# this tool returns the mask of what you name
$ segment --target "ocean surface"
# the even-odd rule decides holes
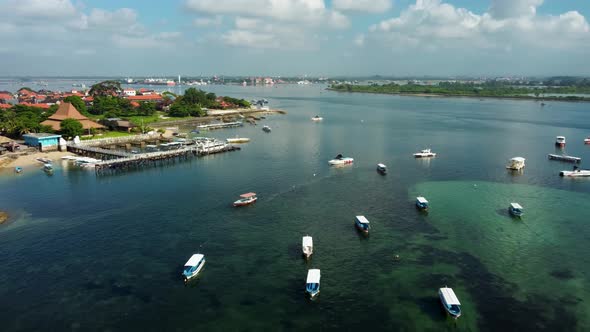
[[[0,176],[0,209],[7,210],[13,219],[0,227],[0,319],[2,331],[385,331],[584,331],[590,330],[590,218],[590,179],[563,179],[557,172],[572,169],[572,164],[547,160],[547,153],[556,153],[555,136],[564,135],[569,140],[563,152],[583,158],[582,168],[588,164],[590,148],[582,143],[590,133],[590,104],[549,102],[544,107],[533,101],[456,98],[426,98],[328,92],[321,86],[286,86],[264,87],[208,86],[200,88],[227,96],[269,99],[271,107],[285,110],[288,114],[269,116],[258,125],[208,132],[214,138],[251,137],[241,150],[132,172],[97,177],[94,173],[58,164],[54,176],[46,176],[40,168],[18,175],[7,172]],[[439,303],[437,289],[443,286],[453,287],[462,304],[463,315],[456,321],[446,316]],[[194,253],[206,254],[207,263],[199,278],[185,287],[180,276],[183,264]],[[303,292],[308,268],[321,268],[321,293],[316,301],[309,301]],[[236,209],[230,205],[242,192],[256,191],[260,200],[251,206]],[[314,237],[314,254],[307,263],[301,256],[301,237],[308,234]],[[371,234],[365,237],[354,229],[354,215],[364,215],[371,221]],[[339,153],[355,158],[354,166],[332,169],[327,162]],[[509,157],[526,157],[526,170],[515,173],[504,169]],[[526,210],[522,220],[511,218],[506,210],[510,202],[519,202]],[[413,159],[412,152],[431,147],[438,157],[426,160]],[[416,210],[413,202],[419,194],[431,201],[428,214]],[[384,177],[375,171],[377,162],[385,162],[390,172]],[[309,119],[317,113],[325,118],[318,124]],[[270,134],[260,130],[263,124],[273,127]]]

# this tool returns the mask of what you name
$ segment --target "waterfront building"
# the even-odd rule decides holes
[[[46,133],[29,133],[22,136],[24,140],[26,145],[33,147],[37,147],[40,151],[44,151],[57,150],[60,144],[61,135]]]
[[[105,128],[104,126],[95,122],[90,120],[79,112],[71,103],[62,103],[59,107],[55,114],[51,116],[45,121],[40,124],[50,126],[57,131],[61,130],[61,122],[66,119],[69,118],[78,120],[82,125],[84,129],[101,129]]]

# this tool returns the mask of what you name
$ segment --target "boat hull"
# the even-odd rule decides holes
[[[369,229],[362,226],[362,224],[360,224],[357,222],[355,222],[355,225],[357,229],[361,232],[365,234],[368,234],[369,233]]]
[[[203,268],[206,263],[206,261],[207,260],[203,259],[202,264],[200,264],[199,268],[189,275],[187,275],[183,273],[182,275],[185,283],[190,281],[197,277]]]
[[[418,158],[429,158],[434,157],[437,155],[434,153],[430,153],[426,154],[422,153],[417,153],[413,155],[415,156],[413,157]]]
[[[257,201],[257,198],[256,198],[245,201],[243,200],[234,201],[233,206],[237,207],[242,206],[244,206],[252,204]]]
[[[458,309],[459,310],[452,310],[450,306],[446,304],[445,300],[442,294],[439,291],[439,296],[440,302],[443,308],[447,314],[456,319],[460,317],[461,315],[461,311],[459,306]]]
[[[516,210],[512,208],[510,208],[508,209],[510,214],[515,217],[521,217],[524,213],[521,211]]]
[[[342,159],[334,159],[329,161],[329,164],[333,166],[344,165],[348,165],[353,164],[354,160],[355,159],[349,158],[344,158]]]
[[[579,170],[577,171],[561,171],[559,174],[560,176],[565,177],[590,177],[590,170]]]

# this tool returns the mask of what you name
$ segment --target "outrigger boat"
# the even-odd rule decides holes
[[[380,163],[378,164],[377,165],[377,172],[381,173],[379,174],[385,175],[387,172],[387,168],[385,164]]]
[[[184,265],[184,268],[182,274],[183,279],[185,283],[191,279],[197,276],[202,269],[205,263],[205,258],[203,254],[193,254],[189,259]]]
[[[520,170],[524,168],[525,166],[525,161],[526,159],[522,157],[513,157],[515,158],[511,158],[506,168],[512,170]]]
[[[363,232],[368,234],[370,227],[370,223],[366,217],[364,216],[356,216],[355,220],[355,224],[358,229]]]
[[[581,162],[581,158],[579,157],[565,155],[549,154],[548,153],[548,158],[552,160],[556,160],[570,162],[578,163]]]
[[[417,153],[415,153],[412,155],[416,158],[422,158],[435,157],[436,155],[436,153],[431,152],[431,149],[424,149]]]
[[[320,269],[309,269],[308,271],[306,283],[306,291],[312,299],[316,297],[319,294],[320,290]]]
[[[524,213],[523,207],[520,204],[516,203],[512,202],[514,203],[511,203],[508,209],[510,214],[517,217],[521,217]]]
[[[313,121],[321,121],[324,119],[318,115],[315,116],[310,119]]]
[[[307,258],[309,258],[313,253],[313,240],[311,236],[304,236],[302,239],[302,249],[303,255]]]
[[[254,203],[257,199],[256,193],[250,192],[251,193],[247,193],[240,195],[241,198],[237,200],[232,204],[235,206],[241,206],[248,205]]]
[[[343,157],[342,154],[338,154],[335,158],[329,161],[329,164],[333,166],[340,165],[348,165],[353,163],[354,161],[354,159],[349,157]]]
[[[439,288],[438,294],[442,304],[446,312],[456,319],[456,318],[460,317],[461,313],[460,303],[457,297],[452,289],[447,287]]]
[[[566,142],[566,138],[563,136],[556,136],[556,140],[555,144],[556,146],[561,148],[565,147]]]
[[[417,197],[416,200],[416,205],[419,209],[423,210],[427,210],[429,205],[428,206],[429,202],[423,197]]]

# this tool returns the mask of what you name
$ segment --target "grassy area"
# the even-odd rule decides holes
[[[106,138],[111,138],[122,137],[134,135],[136,134],[132,133],[123,132],[115,131],[108,131],[101,134],[99,134],[92,136],[84,136],[79,139],[84,140],[88,140]]]

